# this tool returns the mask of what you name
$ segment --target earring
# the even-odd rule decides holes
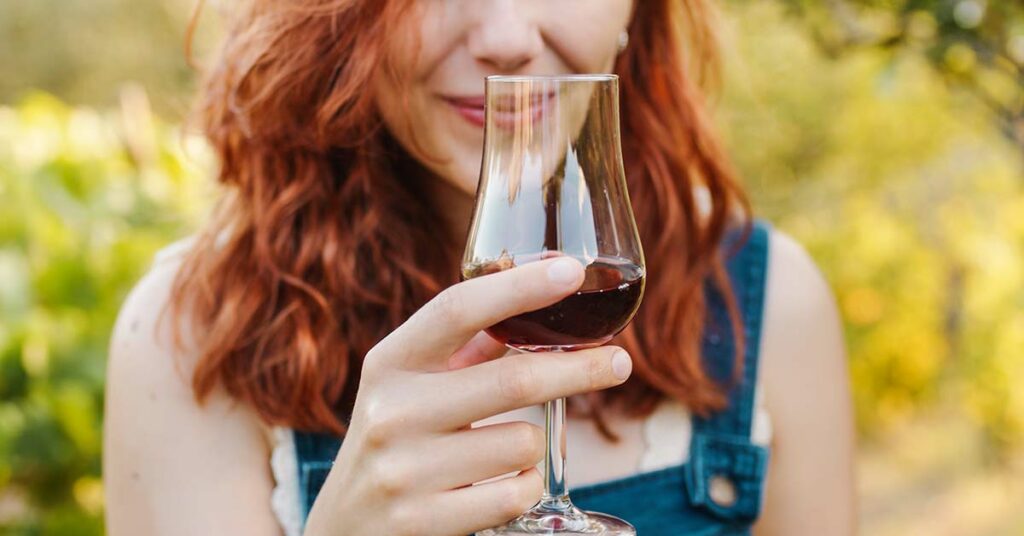
[[[628,31],[624,30],[618,35],[617,48],[618,52],[620,53],[624,52],[628,45],[629,41],[629,35]]]

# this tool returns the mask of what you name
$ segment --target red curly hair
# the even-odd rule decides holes
[[[172,295],[172,315],[190,321],[200,355],[192,385],[200,403],[217,385],[254,408],[268,423],[342,434],[353,402],[362,360],[371,347],[445,287],[457,281],[459,253],[453,244],[441,244],[442,219],[407,169],[419,167],[385,130],[368,87],[376,75],[397,76],[386,40],[413,0],[250,0],[232,16],[219,57],[206,78],[198,111],[205,133],[221,161],[219,180],[228,191],[177,276]],[[616,403],[634,415],[649,414],[661,398],[673,396],[697,414],[707,414],[725,405],[724,389],[706,374],[699,354],[705,307],[703,284],[710,280],[726,294],[735,334],[743,336],[719,246],[725,232],[738,222],[749,227],[749,205],[715,137],[702,98],[702,80],[716,65],[709,0],[645,0],[638,2],[629,28],[631,43],[618,59],[626,175],[648,261],[648,292],[635,320],[616,340],[632,354],[635,373],[624,386],[590,395],[596,423],[603,428],[600,409]],[[697,191],[707,192],[707,210],[702,210]]]

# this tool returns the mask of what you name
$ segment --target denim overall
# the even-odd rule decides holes
[[[755,221],[752,234],[739,252],[728,261],[727,268],[743,317],[746,345],[742,378],[733,378],[734,348],[731,326],[722,296],[706,284],[708,316],[702,342],[705,366],[711,376],[732,387],[727,408],[707,418],[693,417],[689,458],[684,464],[570,490],[572,499],[579,508],[611,514],[625,519],[635,526],[640,536],[690,536],[749,535],[751,525],[759,515],[768,459],[768,449],[751,443],[751,434],[770,229],[763,221]],[[296,431],[294,435],[298,461],[300,497],[303,515],[307,515],[329,471],[340,446],[340,438]],[[730,251],[737,233],[733,233],[722,245]]]

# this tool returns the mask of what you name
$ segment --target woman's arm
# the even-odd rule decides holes
[[[764,513],[754,529],[757,536],[842,536],[854,534],[856,521],[854,461],[854,436],[850,390],[841,324],[832,293],[817,267],[802,247],[786,235],[776,231],[772,234],[761,351],[761,375],[765,391],[766,406],[772,420],[774,435],[767,485]]]
[[[104,444],[104,473],[107,507],[107,531],[112,536],[143,535],[198,535],[221,534],[276,535],[281,532],[269,506],[273,482],[269,467],[269,448],[259,420],[245,405],[231,402],[224,392],[215,392],[203,407],[196,404],[190,385],[194,356],[176,354],[170,341],[168,322],[159,322],[178,264],[169,260],[159,263],[136,287],[124,304],[113,335],[108,366]]]

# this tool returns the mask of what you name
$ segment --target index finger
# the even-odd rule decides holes
[[[401,366],[423,370],[447,370],[447,359],[478,332],[507,318],[553,304],[577,290],[584,281],[584,270],[580,262],[570,257],[558,257],[529,263],[499,272],[467,280],[447,288],[416,312],[405,322],[378,344],[378,351]]]
[[[448,372],[417,377],[427,386],[423,390],[434,394],[416,400],[421,415],[430,415],[418,424],[437,430],[456,430],[467,424],[512,410],[578,394],[609,388],[623,383],[632,372],[632,361],[628,353],[616,346],[604,346],[568,352],[551,352],[523,353]]]

